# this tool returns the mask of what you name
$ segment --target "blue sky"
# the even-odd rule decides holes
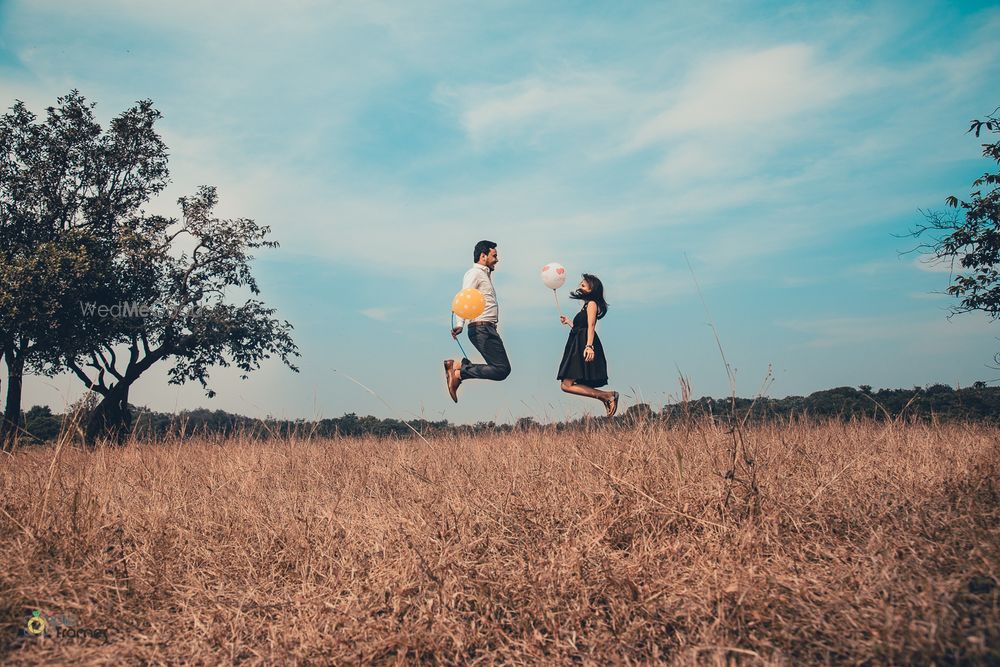
[[[989,3],[634,3],[286,2],[40,2],[0,3],[0,89],[5,107],[20,98],[38,113],[72,87],[94,101],[103,122],[140,98],[151,98],[164,115],[160,129],[171,151],[171,186],[149,209],[176,215],[175,200],[203,183],[218,185],[223,215],[246,216],[269,225],[282,248],[260,254],[256,266],[266,300],[296,327],[301,374],[271,363],[245,382],[224,368],[213,376],[218,396],[208,400],[196,386],[166,386],[164,368],[143,378],[131,394],[133,402],[164,410],[204,406],[259,416],[311,417],[363,414],[470,421],[576,417],[601,405],[559,392],[555,375],[567,331],[537,273],[550,260],[602,277],[612,309],[597,329],[608,352],[611,385],[629,398],[660,405],[678,393],[677,370],[690,377],[695,395],[726,395],[730,386],[685,258],[689,259],[737,379],[738,394],[752,395],[773,367],[772,397],[806,393],[835,386],[964,385],[1000,377],[990,367],[1000,328],[977,314],[946,319],[948,273],[904,254],[914,241],[898,238],[950,194],[967,195],[970,182],[988,166],[967,123],[1000,105],[1000,12]],[[467,383],[454,406],[445,393],[440,361],[459,352],[447,333],[450,302],[470,261],[472,246],[482,237],[499,242],[501,261],[495,277],[512,374],[505,383]],[[25,404],[46,403],[60,409],[83,389],[72,377],[29,379]],[[346,373],[380,393],[390,409],[346,378]]]

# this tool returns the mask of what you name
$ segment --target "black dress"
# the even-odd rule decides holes
[[[608,384],[607,363],[601,342],[595,329],[593,344],[594,352],[594,359],[590,362],[585,362],[583,355],[587,340],[587,316],[585,303],[583,308],[573,319],[573,327],[569,335],[561,362],[559,367],[557,380],[569,379],[576,380],[578,384],[594,387],[600,387]]]

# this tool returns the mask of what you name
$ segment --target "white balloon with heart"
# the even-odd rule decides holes
[[[542,269],[541,274],[542,280],[546,287],[554,290],[563,286],[566,280],[566,270],[561,264],[555,263],[548,263]]]

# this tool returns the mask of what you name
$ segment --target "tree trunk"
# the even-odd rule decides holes
[[[174,348],[165,344],[150,352],[143,359],[138,359],[138,345],[133,341],[132,356],[125,374],[110,389],[101,384],[99,388],[91,384],[87,384],[104,396],[89,419],[85,435],[85,442],[92,447],[99,438],[108,438],[116,444],[122,444],[132,433],[132,416],[128,403],[128,395],[131,385],[147,370],[155,363],[171,354]],[[87,381],[78,367],[73,369]]]
[[[15,442],[22,426],[21,399],[22,401],[23,371],[25,363],[25,354],[13,353],[8,349],[6,356],[8,371],[8,382],[5,408],[3,418],[0,424],[0,449],[6,449]]]
[[[85,434],[86,443],[91,447],[101,438],[106,438],[116,444],[123,444],[131,433],[132,425],[132,417],[128,402],[129,384],[120,383],[112,388],[102,399],[90,417]]]

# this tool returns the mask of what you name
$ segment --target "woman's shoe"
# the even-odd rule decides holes
[[[618,406],[619,393],[615,390],[612,394],[612,398],[608,400],[605,404],[607,409],[607,417],[612,417],[616,414]]]

